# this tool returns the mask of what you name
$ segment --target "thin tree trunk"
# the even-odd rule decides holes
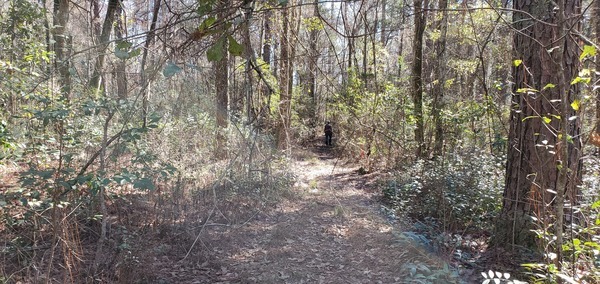
[[[439,156],[443,154],[444,128],[441,113],[444,106],[445,79],[446,65],[446,40],[448,21],[447,0],[439,0],[439,10],[441,11],[442,15],[441,19],[435,24],[436,28],[440,30],[440,37],[436,43],[436,47],[437,57],[436,56],[437,65],[435,69],[435,79],[438,83],[434,85],[433,92],[433,101],[432,114],[435,127],[434,136],[435,140],[433,152],[435,156]]]
[[[422,77],[423,55],[423,36],[426,23],[426,13],[423,8],[427,6],[428,0],[413,0],[415,12],[414,19],[414,32],[413,47],[414,59],[411,77],[412,92],[414,108],[414,113],[416,122],[415,133],[415,142],[417,143],[416,154],[416,159],[425,158],[424,128],[423,107],[423,81]]]
[[[229,96],[228,92],[229,84],[229,74],[228,70],[229,66],[229,54],[224,49],[222,60],[213,62],[213,67],[215,71],[216,108],[217,139],[215,153],[218,158],[225,158],[227,155],[227,137],[225,134],[225,130],[228,126],[229,108]],[[221,8],[217,17],[222,20],[225,16],[225,10],[227,9]],[[218,4],[222,7],[228,6],[226,0],[221,0]],[[220,40],[224,40],[227,31],[224,31],[220,34],[221,38]]]
[[[319,31],[314,28],[310,31],[309,40],[309,59],[308,90],[309,95],[311,98],[310,104],[311,115],[309,123],[309,126],[313,128],[317,126],[317,102],[318,100],[316,90],[317,66],[317,62],[319,57],[319,53],[317,48],[318,34]],[[313,5],[313,18],[319,18],[318,4],[318,0],[314,0]]]
[[[117,94],[119,99],[127,99],[128,95],[127,75],[126,70],[126,59],[118,59],[115,69],[115,74],[117,86]],[[120,17],[123,13],[123,7],[119,4],[115,13],[116,23],[114,30],[115,36],[117,40],[123,40],[126,30],[124,20]]]
[[[55,69],[58,70],[61,94],[66,99],[70,98],[71,89],[70,62],[70,44],[71,40],[69,35],[67,33],[67,26],[69,19],[70,0],[54,0],[53,13],[53,17],[54,27],[53,31],[54,45],[54,51],[56,55],[55,64]]]
[[[278,132],[278,148],[283,150],[288,148],[288,133],[291,114],[291,106],[290,79],[291,76],[290,71],[290,65],[291,61],[290,54],[290,37],[289,33],[290,25],[289,7],[287,5],[282,8],[282,22],[281,43],[279,73],[280,95],[279,112],[280,120]]]
[[[381,35],[380,37],[382,46],[385,47],[387,44],[387,11],[386,13],[387,5],[387,0],[382,0],[381,7],[381,14],[380,29]]]
[[[272,19],[273,15],[272,10],[269,9],[265,14],[263,27],[264,33],[264,44],[262,48],[262,59],[267,68],[260,67],[261,70],[268,70],[272,73],[273,67],[271,63],[272,51],[272,44],[273,38],[271,29],[272,23]],[[269,120],[271,115],[271,98],[272,94],[271,90],[266,83],[263,85],[264,105],[261,111],[261,117],[265,120]],[[267,124],[267,121],[264,121],[263,124]]]
[[[98,90],[100,87],[101,75],[105,59],[106,52],[109,44],[110,36],[111,32],[113,28],[117,12],[117,11],[121,10],[120,6],[121,0],[109,0],[108,4],[105,18],[103,23],[101,32],[98,36],[97,42],[96,44],[98,45],[96,49],[98,57],[97,57],[94,65],[94,69],[89,84],[92,89]]]
[[[595,133],[593,141],[597,147],[600,147],[600,88],[596,88],[595,95],[596,93],[596,116]],[[593,13],[595,21],[595,26],[596,42],[600,44],[600,1],[596,0],[595,2],[594,13]],[[596,55],[595,62],[596,60],[596,66],[600,66],[600,49]],[[600,76],[596,74],[596,82],[600,82]]]
[[[154,0],[154,3],[150,28],[148,32],[142,55],[141,64],[141,71],[140,71],[142,90],[142,127],[146,127],[149,108],[149,97],[150,93],[149,88],[149,79],[146,68],[149,52],[150,47],[154,39],[157,21],[159,12],[160,12],[161,0]]]
[[[245,79],[244,89],[246,97],[245,99],[246,107],[246,111],[247,121],[250,122],[254,121],[256,119],[255,114],[253,107],[254,87],[255,86],[253,73],[252,72],[252,62],[255,62],[255,57],[252,45],[250,34],[250,27],[252,16],[253,7],[252,6],[254,2],[248,2],[243,8],[246,12],[244,25],[243,28],[243,39],[245,48],[244,52],[244,56],[246,60],[245,69],[246,81]]]

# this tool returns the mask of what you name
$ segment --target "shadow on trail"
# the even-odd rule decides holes
[[[263,215],[244,227],[220,232],[213,231],[207,235],[204,241],[214,254],[215,259],[219,259],[220,270],[211,277],[213,281],[225,283],[398,283],[407,275],[399,269],[405,262],[418,254],[394,240],[390,226],[371,212],[360,193],[355,191],[346,191],[335,199],[329,194],[318,191],[314,193],[306,193],[304,199],[285,204],[275,212]]]
[[[336,158],[335,153],[335,147],[333,146],[320,145],[316,145],[311,147],[312,152],[321,160],[331,160]]]
[[[314,144],[296,153],[293,168],[298,174],[300,186],[293,187],[295,194],[289,198],[279,201],[275,208],[266,210],[256,209],[257,213],[249,219],[231,223],[219,216],[220,208],[212,222],[224,222],[208,224],[202,231],[203,224],[190,228],[168,249],[155,256],[160,265],[156,265],[148,271],[158,283],[415,283],[407,280],[411,271],[404,266],[409,263],[428,263],[434,261],[416,243],[398,240],[398,232],[379,212],[379,194],[376,187],[377,174],[359,175],[356,169],[338,165],[334,149],[323,145]],[[187,252],[191,254],[184,261],[180,257]]]
[[[424,254],[410,244],[399,242],[393,233],[394,229],[378,212],[378,196],[375,185],[377,175],[359,175],[355,169],[337,165],[334,148],[314,143],[300,154],[295,167],[304,186],[296,188],[298,198],[282,201],[275,210],[261,213],[250,222],[240,227],[217,227],[202,236],[204,246],[211,255],[216,269],[210,277],[215,283],[403,283],[409,272],[402,268],[404,264]]]

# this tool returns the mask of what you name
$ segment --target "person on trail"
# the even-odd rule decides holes
[[[329,121],[328,120],[324,128],[325,137],[325,141],[327,146],[332,146],[332,138],[333,132],[332,127]]]

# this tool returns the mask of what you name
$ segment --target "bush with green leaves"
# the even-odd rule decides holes
[[[556,249],[545,249],[545,263],[526,263],[522,265],[528,272],[532,281],[536,283],[600,283],[600,186],[599,182],[600,172],[600,158],[589,155],[583,161],[583,169],[580,202],[577,206],[567,207],[566,212],[568,224],[565,228],[562,247],[563,257],[560,267],[556,264]],[[555,229],[551,228],[541,228],[535,231],[538,237],[543,240],[550,247],[555,246],[556,241]]]
[[[394,179],[389,180],[383,189],[385,199],[398,213],[419,220],[432,219],[444,226],[444,229],[459,230],[475,226],[476,228],[489,230],[492,226],[492,220],[499,212],[502,200],[504,167],[502,158],[491,155],[484,151],[473,149],[469,152],[465,151],[454,153],[433,161],[420,160],[411,166],[398,172]]]

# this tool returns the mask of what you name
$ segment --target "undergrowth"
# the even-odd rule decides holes
[[[517,278],[526,278],[531,283],[600,283],[600,197],[598,193],[598,180],[600,160],[594,156],[588,156],[584,161],[581,190],[581,198],[577,206],[567,207],[568,217],[562,249],[564,255],[560,270],[555,261],[556,255],[547,252],[555,250],[545,248],[546,253],[541,261],[536,263],[525,263],[525,258],[494,260],[505,262],[501,267],[513,267],[514,271],[492,271],[484,267],[498,263],[482,263],[490,260],[480,260],[487,248],[487,241],[493,229],[495,218],[500,214],[505,172],[502,158],[493,156],[483,151],[476,151],[455,153],[433,161],[420,160],[408,167],[397,172],[394,177],[385,182],[382,191],[387,204],[386,213],[396,219],[408,219],[412,222],[407,230],[395,236],[401,241],[419,245],[431,253],[446,255],[458,266],[481,271],[483,283],[525,283],[511,277],[509,272],[516,272]],[[445,264],[432,264],[414,263],[406,266],[416,283],[426,281],[442,281],[446,283],[461,283],[456,268],[449,267]],[[556,237],[552,228],[544,228],[538,223],[537,236],[551,247]],[[523,269],[516,269],[519,265]]]
[[[474,151],[469,153],[457,153],[432,161],[420,160],[411,166],[396,173],[395,177],[387,182],[383,189],[385,199],[391,207],[399,214],[430,224],[435,224],[441,232],[465,231],[486,232],[491,231],[492,220],[497,216],[500,211],[503,186],[504,167],[502,158],[490,155],[484,151]]]
[[[465,283],[461,280],[460,267],[471,269],[482,269],[475,263],[486,247],[486,240],[493,228],[493,220],[500,213],[504,179],[504,166],[502,157],[493,156],[485,151],[472,149],[472,151],[456,152],[434,160],[420,160],[408,167],[397,171],[392,179],[386,180],[382,189],[388,212],[394,219],[411,220],[410,228],[397,235],[397,239],[423,247],[429,253],[445,255],[457,265],[449,266],[447,262],[431,265],[420,263],[409,264],[404,268],[409,270],[412,280],[416,283]]]
[[[154,261],[155,257],[171,255],[175,258],[189,257],[201,262],[207,261],[200,243],[207,228],[232,228],[242,225],[283,199],[291,197],[295,177],[288,169],[288,160],[274,150],[271,137],[245,128],[230,127],[228,134],[228,159],[214,159],[209,150],[212,136],[215,130],[210,118],[201,116],[185,123],[155,123],[153,132],[142,129],[137,136],[108,148],[105,171],[79,175],[75,172],[83,166],[81,160],[72,159],[62,168],[57,168],[64,159],[53,147],[59,147],[51,140],[39,142],[47,164],[17,164],[0,168],[5,175],[4,181],[11,177],[10,183],[0,196],[0,236],[2,240],[0,251],[0,283],[14,283],[21,281],[47,281],[79,283],[102,281],[110,283],[157,283],[157,271],[150,271],[142,264]],[[105,202],[107,216],[103,216],[99,196],[101,186],[105,191]],[[106,240],[100,242],[103,219],[107,220]],[[84,145],[77,143],[69,153],[79,151]]]

